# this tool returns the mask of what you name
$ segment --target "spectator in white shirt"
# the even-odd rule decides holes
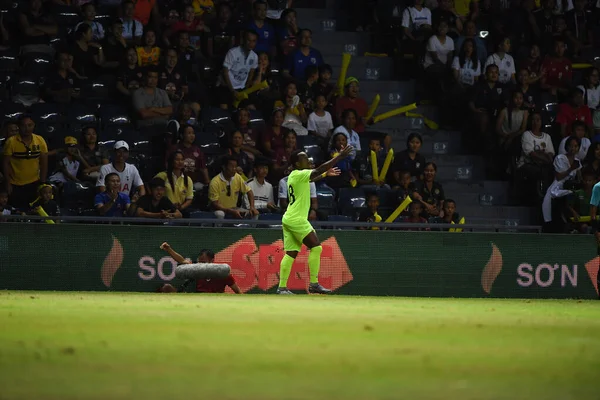
[[[590,68],[585,72],[584,79],[585,85],[578,86],[584,94],[584,104],[588,106],[592,110],[600,110],[600,93],[599,76],[599,72],[598,68]]]
[[[447,86],[447,79],[449,70],[453,60],[454,46],[453,40],[447,35],[448,29],[448,25],[446,21],[440,21],[437,27],[436,34],[431,36],[428,40],[426,50],[423,66],[427,75],[431,94],[434,94],[440,90],[445,91]]]
[[[408,7],[403,11],[401,24],[404,29],[405,36],[414,41],[424,38],[431,32],[432,24],[431,12],[428,8],[423,6],[423,0],[414,0],[414,5]],[[394,11],[394,16],[398,16],[398,6]]]
[[[223,68],[218,85],[219,89],[217,93],[220,106],[223,109],[227,109],[232,105],[234,101],[244,99],[241,91],[251,86],[254,81],[254,75],[258,66],[258,55],[253,51],[256,46],[258,36],[255,31],[247,30],[244,34],[244,39],[241,46],[235,47],[228,51],[223,64]]]
[[[571,126],[571,130],[572,134],[571,136],[575,136],[581,140],[579,151],[577,154],[577,158],[580,160],[584,160],[591,145],[591,141],[586,137],[587,133],[587,126],[584,122],[580,121],[574,121]],[[559,150],[558,154],[567,154],[566,142],[569,137],[569,136],[563,138],[559,145]]]
[[[272,184],[265,180],[269,172],[269,164],[267,160],[263,158],[259,158],[255,161],[254,168],[255,176],[246,182],[246,183],[251,189],[254,196],[254,207],[261,213],[274,213],[279,211],[274,201],[274,194]],[[244,208],[249,209],[250,207],[247,195],[244,195]]]
[[[96,15],[96,11],[95,7],[93,3],[85,3],[81,8],[82,13],[83,17],[83,21],[79,23],[75,26],[75,32],[83,24],[88,24],[92,29],[92,39],[94,42],[98,42],[104,39],[105,34],[104,29],[101,23],[94,21]]]
[[[496,45],[496,52],[488,57],[484,66],[495,65],[499,68],[499,76],[498,81],[503,84],[511,83],[515,85],[516,81],[515,76],[516,72],[514,58],[509,54],[511,47],[511,43],[510,38],[505,37]]]
[[[120,178],[120,192],[127,194],[133,202],[137,201],[137,198],[145,195],[145,191],[144,184],[137,169],[134,165],[126,163],[129,155],[129,146],[127,142],[123,141],[117,141],[114,146],[114,155],[112,163],[101,166],[99,177],[96,184],[100,192],[106,191],[105,178],[109,173],[116,173]]]
[[[316,136],[321,142],[322,145],[330,136],[334,127],[333,124],[331,114],[324,109],[327,107],[327,98],[322,94],[318,94],[315,99],[315,110],[309,115],[307,127],[309,134]]]
[[[356,125],[357,117],[356,111],[353,109],[345,109],[342,113],[341,117],[342,125],[338,126],[333,132],[332,138],[338,133],[342,133],[346,136],[348,145],[354,148],[349,158],[353,161],[356,157],[357,153],[361,151],[360,138],[358,134],[354,129]],[[332,141],[330,138],[329,146],[327,147],[332,148]]]
[[[122,2],[123,37],[129,46],[133,46],[140,45],[143,34],[143,25],[138,19],[134,19],[135,7],[135,3],[131,0],[126,0]]]
[[[481,74],[481,64],[477,56],[475,44],[473,39],[465,39],[458,55],[455,56],[452,64],[453,74],[457,82],[465,89],[472,88],[479,78]]]

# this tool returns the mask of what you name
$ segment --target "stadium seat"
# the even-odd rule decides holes
[[[20,103],[28,107],[40,100],[40,87],[39,78],[32,76],[24,76],[15,79],[12,85],[11,93],[13,102]]]
[[[219,138],[215,137],[212,133],[196,133],[196,139],[195,144],[200,147],[202,151],[205,155],[213,154],[221,154],[223,151],[221,147],[219,142]]]
[[[346,215],[353,215],[356,208],[366,208],[366,202],[365,193],[363,188],[341,188],[339,192],[338,207],[339,213]]]
[[[257,225],[259,226],[273,228],[281,228],[282,224],[281,219],[282,221],[282,216],[281,214],[269,213],[265,213],[263,214],[259,214],[258,219],[260,221],[269,221],[269,223],[261,224]]]
[[[66,113],[67,123],[71,128],[76,129],[80,129],[86,126],[91,126],[98,127],[98,119],[96,115],[96,110],[92,107],[81,104],[75,103],[69,106]]]
[[[62,198],[63,206],[70,209],[84,208],[89,206],[93,203],[93,199],[96,193],[96,187],[92,184],[84,184],[76,182],[66,182],[63,187]]]
[[[310,146],[305,146],[304,148],[309,158],[312,158],[313,162],[315,165],[319,165],[323,163],[324,159],[324,155],[322,149],[317,145],[308,145]]]
[[[213,212],[201,211],[194,211],[190,213],[189,218],[192,219],[215,219],[215,216]],[[198,226],[211,227],[214,225],[211,223],[190,223],[189,226]]]
[[[393,211],[393,209],[399,205],[398,196],[398,192],[390,189],[380,188],[377,193],[379,197],[380,201],[380,208],[382,212],[388,212]]]
[[[264,131],[266,127],[266,123],[262,115],[259,111],[255,110],[250,110],[250,124],[253,130],[255,130],[259,132],[264,132]]]
[[[112,147],[116,141],[125,140],[131,146],[133,145],[133,141],[137,140],[139,136],[133,127],[123,126],[118,126],[112,125],[100,130],[99,135],[99,143],[103,145],[108,147]]]
[[[317,198],[319,209],[328,210],[330,213],[335,211],[336,209],[335,197],[335,193],[332,189],[325,185],[317,186]]]
[[[0,72],[15,72],[19,70],[20,64],[18,58],[14,53],[9,51],[5,52],[0,52]]]
[[[304,147],[305,148],[309,146],[316,146],[318,145],[316,137],[312,135],[308,135],[304,136],[298,136],[297,139],[297,147],[300,148]]]
[[[100,103],[108,102],[110,99],[110,95],[112,91],[112,87],[110,87],[105,83],[101,81],[97,80],[91,81],[85,81],[81,83],[81,88],[80,88],[82,95],[85,99],[90,105]]]
[[[34,52],[30,52],[21,56],[21,62],[23,66],[22,72],[28,76],[35,77],[45,77],[48,71],[54,62],[53,58],[50,54],[46,53]]]
[[[64,114],[64,109],[63,105],[59,104],[51,103],[35,103],[30,108],[30,114],[36,123],[36,124],[43,123],[61,123],[65,121]]]
[[[69,28],[73,28],[80,20],[79,9],[75,6],[65,5],[61,5],[53,4],[54,17],[56,22],[58,26]]]
[[[21,115],[25,114],[26,110],[25,106],[21,103],[7,102],[2,102],[0,105],[0,117],[3,122],[11,120],[17,120]]]
[[[337,222],[351,222],[353,221],[352,217],[344,215],[328,215],[328,221]],[[342,229],[340,230],[354,229],[351,227],[337,227],[333,226],[334,229]]]
[[[0,73],[0,101],[6,101],[10,99],[10,86],[14,77],[15,76],[11,73],[7,72],[4,72]]]
[[[103,104],[98,110],[98,114],[101,123],[103,127],[118,125],[132,125],[132,123],[128,111],[124,106],[113,104]]]

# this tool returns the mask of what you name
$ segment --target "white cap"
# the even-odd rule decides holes
[[[129,152],[129,147],[128,143],[122,140],[118,141],[117,141],[114,146],[114,150],[117,150],[123,148],[127,149]]]

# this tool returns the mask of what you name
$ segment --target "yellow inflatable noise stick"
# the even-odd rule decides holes
[[[462,232],[462,228],[451,228],[450,227],[449,232]],[[463,216],[459,221],[458,225],[459,224],[465,224],[465,219]],[[454,224],[453,220],[451,223],[452,224]]]
[[[433,130],[437,130],[439,129],[439,125],[435,122],[423,116],[422,114],[406,112],[408,113],[404,114],[408,117],[417,118],[422,118],[424,122],[427,127]]]
[[[576,64],[572,64],[572,69],[583,69],[592,68],[593,66],[592,64],[586,63],[574,63]]]
[[[344,53],[342,56],[342,64],[339,76],[337,82],[337,95],[342,96],[344,95],[344,86],[349,66],[351,61],[352,55],[348,53]]]
[[[412,104],[395,109],[379,115],[375,117],[374,118],[373,123],[377,123],[392,117],[403,114],[412,110],[416,109],[417,107],[416,103],[412,103]]]
[[[372,118],[375,112],[379,105],[381,99],[379,94],[377,94],[374,98],[367,113],[366,118],[368,120]]]
[[[382,217],[376,212],[373,214],[374,218],[374,222],[378,223],[382,221]],[[372,227],[371,230],[380,230],[380,228],[378,227]]]
[[[47,217],[49,216],[41,206],[37,206],[34,210],[38,215],[43,217]],[[54,221],[50,219],[46,219],[45,222],[49,224],[55,224],[55,222]],[[33,204],[36,202],[32,203]],[[36,201],[37,203],[37,200]]]
[[[580,222],[584,223],[591,222],[591,216],[580,216],[577,220],[575,217],[571,217],[570,220],[572,222]],[[597,221],[600,217],[597,216]]]
[[[253,93],[258,91],[261,90],[268,88],[269,86],[268,82],[265,80],[258,84],[252,86],[252,87],[245,89],[240,92],[242,94],[242,98],[240,99],[236,99],[233,103],[234,107],[238,107],[241,101],[248,99],[248,96]]]
[[[380,181],[385,182],[388,170],[394,157],[394,151],[391,147],[385,159],[380,176]]]
[[[372,172],[373,179],[374,183],[379,181],[379,176],[377,160],[377,156],[375,152],[376,151],[371,150],[370,153],[370,157]]]
[[[386,219],[385,223],[390,223],[394,222],[399,215],[407,208],[412,201],[412,199],[408,195],[405,199],[390,216]]]

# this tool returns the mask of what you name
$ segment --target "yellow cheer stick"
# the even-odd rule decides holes
[[[373,123],[377,123],[392,117],[403,114],[409,111],[416,109],[417,107],[416,103],[412,103],[412,104],[395,109],[379,115],[375,117],[374,116]]]
[[[352,188],[356,187],[357,185],[357,180],[355,179],[351,179],[350,183]]]
[[[438,130],[439,126],[436,122],[425,117],[422,114],[414,113],[407,112],[405,115],[408,117],[417,118],[422,118],[424,122],[427,127],[433,130]]]
[[[388,57],[388,54],[386,53],[379,53],[365,52],[364,55],[366,57],[371,57],[384,58]]]
[[[374,98],[371,104],[367,114],[366,116],[366,120],[368,120],[372,118],[375,112],[379,105],[380,101],[380,96],[378,93]]]
[[[572,69],[583,69],[592,68],[593,66],[592,64],[586,63],[574,63],[576,64],[572,64]]]
[[[386,176],[392,161],[393,161],[394,155],[394,151],[391,147],[385,159],[380,176],[380,180],[385,183]]]
[[[374,218],[374,222],[378,223],[382,221],[382,217],[376,212],[373,214]],[[378,227],[371,227],[371,230],[380,230],[380,228]]]
[[[407,208],[412,201],[412,199],[408,195],[405,199],[397,208],[386,220],[385,222],[388,223],[394,222],[397,217]]]
[[[450,227],[449,232],[462,232],[462,228],[451,228]],[[465,219],[463,216],[459,221],[458,225],[459,224],[465,224]],[[452,224],[454,224],[453,220],[451,223]]]
[[[37,206],[34,210],[38,215],[43,217],[47,217],[49,216],[41,206]],[[47,219],[44,221],[49,224],[55,224],[55,222],[53,220]]]
[[[575,217],[571,217],[570,220],[572,222],[591,222],[591,216],[580,216],[577,220]],[[600,217],[600,216],[597,216],[597,221]]]
[[[352,55],[348,53],[344,53],[342,56],[342,64],[339,77],[337,83],[337,95],[342,96],[344,95],[345,82],[349,66],[351,61]]]
[[[374,182],[378,182],[379,180],[379,176],[377,160],[377,156],[375,152],[376,151],[371,150],[370,153],[370,159],[371,163],[373,180]]]
[[[268,82],[266,80],[259,83],[241,91],[242,97],[241,99],[236,99],[233,103],[234,107],[238,107],[241,101],[248,99],[248,96],[254,92],[268,88],[269,86]]]

